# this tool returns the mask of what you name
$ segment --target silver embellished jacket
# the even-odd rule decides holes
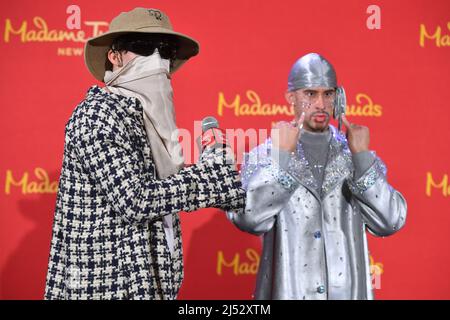
[[[366,236],[366,229],[377,236],[388,236],[398,231],[405,223],[407,207],[406,202],[402,195],[388,184],[386,177],[386,167],[380,158],[376,157],[374,162],[357,180],[353,179],[354,168],[351,154],[345,137],[333,127],[329,126],[332,133],[328,160],[323,184],[320,191],[305,156],[300,141],[297,147],[297,152],[290,155],[287,167],[283,170],[271,154],[272,148],[270,139],[249,153],[242,168],[242,180],[246,193],[246,204],[245,211],[237,212],[227,212],[228,218],[241,230],[257,235],[263,235],[263,250],[257,279],[255,299],[373,299],[369,265],[369,255]]]

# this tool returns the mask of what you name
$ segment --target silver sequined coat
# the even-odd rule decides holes
[[[229,219],[241,230],[257,235],[262,235],[263,248],[255,293],[255,299],[373,299],[369,265],[369,255],[366,236],[366,229],[377,236],[388,236],[398,231],[405,223],[407,207],[406,202],[402,195],[388,184],[386,177],[386,167],[378,157],[359,179],[353,180],[354,167],[346,139],[334,127],[330,126],[332,134],[330,145],[329,156],[322,188],[319,190],[299,141],[296,153],[291,155],[286,170],[282,169],[271,155],[271,143],[270,139],[250,152],[242,168],[242,178],[247,197],[245,211],[227,213]]]

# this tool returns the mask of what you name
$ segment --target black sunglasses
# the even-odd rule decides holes
[[[111,49],[116,52],[129,51],[142,56],[148,56],[154,53],[155,49],[157,49],[162,59],[169,59],[172,63],[177,57],[177,46],[176,42],[172,41],[168,38],[161,37],[153,35],[133,34],[126,34],[128,35],[121,36],[115,39],[111,45]]]

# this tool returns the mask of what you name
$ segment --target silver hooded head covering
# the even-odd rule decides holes
[[[304,88],[323,87],[330,87],[337,88],[337,80],[335,71],[332,65],[322,56],[316,53],[309,53],[297,60],[292,67],[288,79],[288,90],[289,92]]]

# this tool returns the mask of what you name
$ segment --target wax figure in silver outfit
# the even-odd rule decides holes
[[[369,132],[366,127],[351,124],[343,117],[347,130],[347,136],[328,123],[336,96],[337,80],[333,66],[319,54],[311,53],[299,59],[293,66],[289,75],[286,97],[295,109],[296,119],[291,123],[280,123],[276,125],[278,138],[271,137],[248,154],[242,168],[243,185],[246,191],[246,206],[244,212],[227,212],[228,218],[241,230],[257,235],[262,235],[263,248],[255,292],[255,299],[374,299],[369,266],[369,254],[366,236],[366,230],[377,236],[390,236],[405,225],[407,206],[404,197],[389,185],[386,174],[386,166],[376,154],[368,149]],[[289,151],[282,146],[286,138],[297,137]]]

